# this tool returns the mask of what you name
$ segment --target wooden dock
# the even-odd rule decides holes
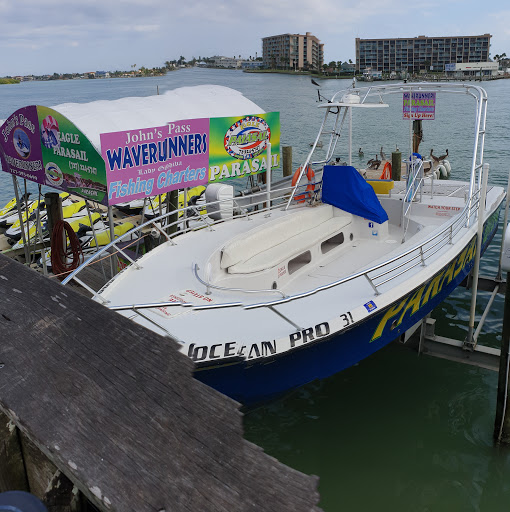
[[[285,466],[243,438],[242,416],[237,403],[194,379],[192,362],[178,352],[176,342],[153,333],[53,280],[48,279],[0,254],[0,289],[3,299],[0,306],[0,490],[28,490],[43,500],[51,512],[82,512],[97,509],[101,511],[171,512],[178,511],[318,511],[317,477],[307,476]]]

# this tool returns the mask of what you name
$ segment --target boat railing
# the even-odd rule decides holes
[[[401,224],[403,232],[402,237],[402,243],[404,243],[406,239],[406,235],[409,227],[411,210],[413,204],[417,199],[418,192],[420,194],[419,201],[420,203],[422,199],[422,195],[424,176],[424,167],[422,159],[414,157],[407,163],[407,177],[405,195],[402,203]]]
[[[477,216],[479,205],[479,193],[475,194],[460,213],[447,222],[443,228],[430,238],[415,245],[398,255],[336,281],[293,295],[287,295],[279,289],[261,290],[236,289],[223,287],[220,289],[240,292],[265,294],[274,293],[280,297],[256,303],[235,302],[198,305],[186,303],[163,302],[144,304],[130,304],[112,307],[115,310],[138,310],[166,307],[188,307],[195,310],[241,307],[245,309],[268,308],[278,314],[274,306],[305,298],[360,278],[366,280],[373,290],[375,296],[380,295],[382,286],[407,273],[418,266],[426,266],[431,261],[435,261],[434,255],[447,245],[452,244],[459,233],[472,223],[473,218]],[[101,290],[95,291],[83,282],[78,276],[87,266],[102,259],[105,254],[109,256],[114,252],[121,254],[136,268],[141,268],[134,258],[130,257],[124,248],[118,246],[125,239],[131,239],[134,231],[143,236],[150,230],[155,229],[173,244],[178,244],[178,234],[199,229],[213,229],[214,225],[226,221],[209,219],[203,215],[188,217],[183,220],[183,211],[190,211],[190,207],[178,209],[146,222],[110,243],[87,260],[62,282],[66,284],[73,280],[88,290],[95,298],[108,305],[108,300],[101,296]],[[234,198],[234,208],[238,213],[242,211],[248,218],[255,213],[267,212],[270,216],[272,210],[283,208],[292,189],[290,186],[286,191],[280,190],[280,198],[271,199],[271,205],[267,201],[267,195],[265,191],[256,194],[251,198],[249,207],[244,206],[238,202],[240,198]],[[193,271],[197,279],[206,289],[206,294],[212,288],[220,288],[200,277],[198,265],[194,264]],[[220,206],[226,200],[217,200],[199,207]],[[180,224],[182,229],[177,233],[168,234],[168,230]],[[177,220],[168,220],[173,215],[181,215]],[[190,225],[191,220],[198,221],[195,225]]]
[[[271,190],[269,201],[265,190],[246,196],[238,196],[180,208],[146,221],[115,239],[100,249],[89,257],[61,282],[65,285],[72,279],[89,291],[95,297],[108,302],[100,297],[99,292],[92,289],[77,277],[84,269],[114,254],[119,254],[137,268],[140,268],[136,260],[138,253],[133,257],[128,254],[129,247],[119,247],[124,242],[130,242],[138,248],[141,238],[148,236],[155,238],[163,237],[171,244],[176,245],[175,237],[184,233],[201,229],[213,229],[213,226],[235,216],[243,216],[248,217],[255,213],[268,212],[283,207],[294,188],[290,185]],[[206,215],[199,214],[204,210],[221,210],[222,205],[233,210],[223,217],[214,219]],[[307,184],[300,186],[305,193]],[[313,197],[307,197],[308,202],[312,201]]]

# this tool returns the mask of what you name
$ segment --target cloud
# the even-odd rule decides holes
[[[325,44],[325,61],[353,58],[355,38],[414,37],[421,35],[466,35],[486,32],[488,26],[498,38],[497,53],[510,48],[510,11],[487,4],[481,16],[470,15],[479,5],[473,0],[435,0],[421,5],[419,13],[403,0],[280,0],[259,0],[255,2],[235,2],[223,0],[74,0],[0,0],[0,17],[2,24],[0,35],[0,51],[4,50],[2,73],[15,74],[39,73],[43,68],[51,68],[56,60],[61,69],[80,71],[80,67],[103,69],[115,64],[116,69],[129,69],[130,62],[139,62],[148,67],[158,66],[183,54],[187,58],[217,54],[252,56],[262,51],[261,38],[273,34],[311,32]],[[12,48],[24,49],[23,60],[13,55]],[[496,49],[496,36],[492,44]]]

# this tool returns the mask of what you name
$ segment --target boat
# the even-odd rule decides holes
[[[417,325],[468,276],[480,251],[484,251],[497,229],[500,207],[506,195],[503,187],[487,186],[488,166],[483,158],[487,96],[482,88],[468,84],[428,84],[412,83],[349,89],[337,93],[326,103],[319,104],[325,115],[315,142],[323,140],[326,151],[315,159],[316,143],[286,189],[271,189],[251,195],[244,206],[223,190],[228,185],[216,183],[207,187],[205,205],[208,215],[199,216],[203,226],[184,229],[176,236],[162,232],[163,243],[126,267],[99,290],[94,290],[93,299],[159,334],[176,341],[181,353],[193,360],[196,378],[243,403],[251,404],[270,399],[316,379],[323,379],[358,363]],[[464,149],[471,161],[468,181],[438,181],[432,172],[425,176],[423,160],[415,155],[404,156],[404,180],[366,179],[352,161],[352,118],[371,109],[388,108],[385,97],[430,90],[439,96],[456,93],[470,100],[474,118],[474,141]],[[107,245],[63,281],[64,285],[74,280],[80,283],[80,272],[110,251],[118,250],[122,237]],[[335,165],[337,144],[344,124],[349,133],[349,156],[347,165]],[[168,215],[148,221],[136,229],[142,231],[163,223]],[[397,115],[402,118],[402,100]]]

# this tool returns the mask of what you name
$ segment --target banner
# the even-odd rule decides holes
[[[18,110],[10,116],[0,128],[0,150],[3,170],[25,179],[60,190],[79,195],[106,205],[106,177],[104,161],[96,149],[84,134],[67,118],[51,108],[39,106],[28,106]]]
[[[52,109],[40,106],[29,106],[18,110],[0,127],[0,154],[3,170],[29,180],[91,199],[106,205],[112,205],[161,194],[177,189],[189,188],[210,183],[257,174],[266,171],[268,167],[267,156],[268,142],[271,142],[271,168],[279,167],[280,161],[280,112],[235,117],[207,118],[175,121],[163,126],[100,134],[101,155],[88,139],[69,119]]]
[[[108,204],[113,205],[118,203],[161,194],[172,190],[198,186],[207,184],[208,153],[209,147],[209,119],[205,118],[172,122],[165,126],[101,134],[101,150],[105,162],[108,185]]]
[[[210,123],[209,176],[209,182],[215,182],[257,174],[267,170],[267,143],[271,142],[272,167],[279,167],[280,155],[280,121],[279,112],[272,112],[263,114],[249,115],[238,117],[211,118]]]
[[[412,92],[410,97],[410,92],[403,92],[403,119],[409,119],[411,110],[411,119],[417,120],[419,119],[434,120],[435,118],[436,92]]]

